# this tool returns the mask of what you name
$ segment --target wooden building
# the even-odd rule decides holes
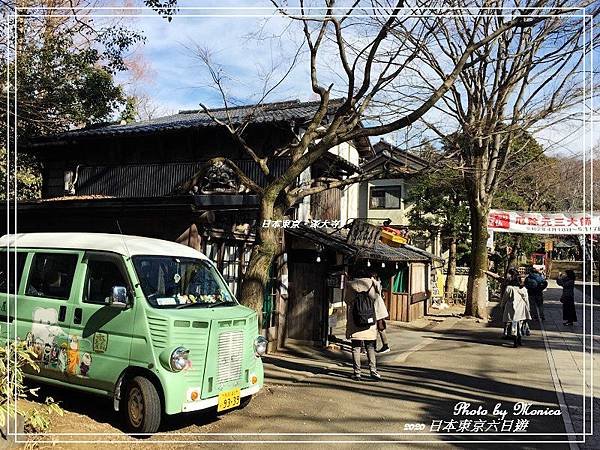
[[[279,306],[280,310],[286,312],[286,336],[288,341],[303,343],[325,344],[337,317],[343,319],[345,315],[339,313],[345,309],[343,302],[345,274],[351,274],[359,267],[369,268],[379,274],[384,290],[384,299],[392,320],[408,322],[426,315],[430,294],[429,273],[432,262],[437,259],[434,255],[413,246],[405,245],[394,248],[377,239],[372,246],[362,245],[348,239],[348,229],[314,228],[303,226],[297,229],[289,229],[286,234],[286,247],[289,276],[288,295]]]
[[[84,231],[132,234],[177,241],[198,249],[214,261],[234,293],[238,291],[256,237],[258,198],[245,187],[226,164],[208,164],[214,157],[225,157],[231,160],[257,184],[265,187],[266,181],[258,166],[232,138],[205,113],[198,111],[182,111],[177,114],[136,123],[96,126],[40,138],[19,150],[35,153],[43,166],[42,200],[33,202],[20,202],[17,211],[17,232],[56,231]],[[407,248],[402,250],[379,244],[371,255],[361,249],[343,244],[343,232],[329,236],[321,231],[305,228],[300,236],[293,230],[286,234],[281,254],[272,270],[271,286],[265,298],[263,325],[269,338],[281,346],[289,339],[322,344],[327,333],[329,309],[339,295],[331,284],[336,270],[350,263],[371,260],[375,263],[397,263],[409,271],[412,284],[402,284],[402,293],[389,292],[390,310],[401,320],[411,320],[424,312],[426,285],[416,284],[420,265],[426,267],[429,256]],[[276,150],[298,138],[318,107],[318,102],[289,101],[262,105],[258,110],[250,106],[229,109],[229,113],[240,122],[253,115],[247,127],[246,141],[263,155],[272,156]],[[358,217],[358,185],[341,189],[332,189],[306,199],[289,212],[289,218],[304,221],[311,219],[346,221]],[[375,156],[368,140],[338,145],[309,169],[311,178],[325,174],[331,178],[342,178],[361,171],[360,166]],[[276,177],[290,164],[290,159],[284,154],[270,158],[270,169]],[[210,113],[223,121],[228,113],[224,110],[216,109]],[[324,270],[313,278],[305,276],[318,268]],[[321,266],[315,265],[318,252],[322,252]],[[408,295],[408,302],[401,299],[403,294]]]
[[[254,240],[254,230],[257,224],[257,197],[246,189],[226,164],[207,164],[214,157],[225,157],[231,160],[254,181],[263,187],[267,183],[259,167],[222,127],[217,125],[207,114],[199,111],[182,111],[177,114],[136,123],[95,126],[51,136],[41,137],[20,150],[35,153],[43,167],[42,201],[23,202],[18,205],[18,231],[97,231],[130,234],[180,241],[203,252],[216,262],[234,292],[238,289]],[[245,137],[248,144],[262,153],[258,156],[267,155],[298,138],[318,107],[318,102],[290,101],[228,109],[235,121],[243,122],[252,113]],[[343,177],[357,172],[358,166],[339,155],[350,154],[355,161],[373,156],[369,141],[365,140],[338,146],[310,168],[313,174],[327,172],[328,177]],[[312,214],[326,214],[339,217],[344,193],[336,189],[336,193],[323,193],[308,200],[289,213],[294,218],[306,219]],[[282,155],[271,159],[269,164],[272,174],[277,178],[290,164],[290,157]],[[225,120],[228,114],[223,108],[210,111],[217,119]]]

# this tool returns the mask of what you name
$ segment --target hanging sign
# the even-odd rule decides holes
[[[526,212],[495,210],[491,210],[488,219],[488,229],[497,232],[534,233],[535,234],[558,234],[562,235],[592,233],[600,233],[600,215],[567,212],[561,213]]]
[[[352,223],[347,238],[347,243],[361,247],[373,248],[380,237],[381,231],[380,227],[371,224],[361,219],[355,219]]]

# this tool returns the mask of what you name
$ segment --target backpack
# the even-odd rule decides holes
[[[529,291],[533,291],[537,289],[538,289],[539,286],[538,283],[533,277],[529,276],[525,279],[524,283],[524,287]]]
[[[368,291],[357,292],[354,300],[353,309],[353,317],[355,324],[359,327],[363,327],[368,328],[375,323],[375,315],[374,300],[368,294],[373,285]]]

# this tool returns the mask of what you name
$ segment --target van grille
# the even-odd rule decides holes
[[[201,329],[183,328],[179,327],[173,329],[172,342],[182,345],[190,350],[189,358],[192,364],[192,367],[182,372],[182,375],[190,385],[201,385],[203,376],[206,351],[208,344],[208,334],[207,329]]]
[[[158,317],[154,317],[148,316],[148,324],[153,346],[159,349],[162,349],[166,347],[168,340],[168,320]]]
[[[219,335],[218,346],[218,384],[222,384],[231,381],[238,381],[241,377],[241,373],[243,352],[244,336],[243,331],[232,331],[230,332],[224,332]]]

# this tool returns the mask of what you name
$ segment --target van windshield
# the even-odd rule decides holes
[[[237,304],[230,292],[215,268],[209,262],[197,259],[165,256],[133,256],[132,259],[144,294],[150,304],[155,307],[200,307],[229,306]]]

